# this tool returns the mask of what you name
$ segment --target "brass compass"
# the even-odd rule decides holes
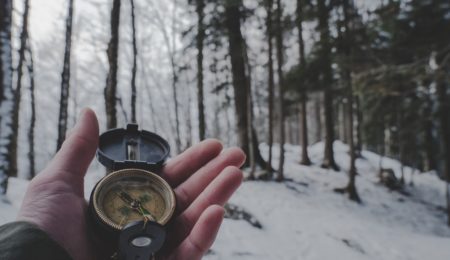
[[[162,178],[158,174],[169,154],[170,149],[168,143],[161,137],[153,133],[143,130],[138,130],[137,124],[128,124],[126,129],[113,129],[101,134],[97,154],[97,158],[110,172],[98,182],[91,194],[89,210],[93,225],[96,231],[105,240],[116,243],[119,259],[149,259],[161,248],[165,241],[166,233],[164,226],[171,218],[175,209],[175,195],[169,184]]]

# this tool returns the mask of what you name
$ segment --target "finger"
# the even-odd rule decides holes
[[[172,187],[176,187],[203,166],[218,155],[222,149],[222,144],[217,140],[213,139],[209,139],[201,142],[193,146],[184,152],[168,162],[166,166],[164,167],[162,176],[165,178]]]
[[[227,149],[217,157],[211,161],[194,174],[188,179],[174,190],[177,198],[177,214],[178,214],[185,210],[199,195],[227,166],[233,166],[240,167],[245,161],[246,156],[241,149],[237,148],[231,148]]]
[[[242,183],[243,177],[241,170],[236,167],[230,166],[225,169],[198,197],[180,216],[176,218],[173,227],[174,237],[178,238],[178,241],[173,241],[175,244],[185,238],[190,233],[192,228],[199,218],[201,213],[207,208],[212,205],[219,205],[223,206],[240,185]]]
[[[176,250],[174,259],[191,259],[195,260],[203,258],[202,257],[212,245],[216,237],[224,216],[224,211],[223,207],[216,205],[212,205],[205,210],[202,214],[189,235],[180,245]]]
[[[54,157],[44,172],[62,174],[69,176],[75,176],[78,178],[82,179],[87,169],[95,154],[97,148],[99,131],[98,122],[95,113],[90,109],[83,109],[75,126],[71,131],[70,135],[64,142],[61,148]]]

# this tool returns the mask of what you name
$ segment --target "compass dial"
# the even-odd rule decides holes
[[[108,225],[116,229],[121,229],[130,222],[143,220],[147,219],[158,223],[162,225],[166,224],[172,215],[175,208],[175,199],[173,191],[170,187],[162,178],[155,174],[147,171],[136,169],[127,169],[114,172],[110,174],[99,182],[94,191],[94,208],[95,212],[102,221]]]

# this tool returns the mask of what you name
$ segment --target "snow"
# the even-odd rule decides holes
[[[407,187],[406,191],[412,195],[408,197],[397,192],[391,192],[377,182],[379,155],[366,151],[362,153],[364,158],[357,161],[358,172],[357,187],[363,202],[360,206],[343,196],[333,192],[333,188],[346,186],[347,180],[346,172],[338,172],[321,169],[317,166],[307,167],[297,164],[301,149],[297,146],[286,145],[286,177],[293,180],[285,183],[263,182],[245,182],[230,202],[241,206],[256,216],[263,226],[262,230],[255,229],[244,221],[225,220],[216,242],[206,259],[337,259],[404,259],[450,259],[450,230],[446,225],[445,213],[436,206],[445,207],[445,185],[433,172],[414,177],[414,187]],[[341,168],[347,171],[349,157],[347,153],[348,147],[337,141],[334,146],[336,158]],[[320,143],[311,147],[309,151],[315,165],[320,165],[324,145]],[[395,160],[384,158],[383,168],[392,168],[400,176],[400,164]],[[413,169],[405,168],[405,176],[408,183]]]
[[[356,181],[357,188],[363,204],[357,204],[347,199],[347,197],[333,192],[335,187],[344,187],[347,182],[346,171],[349,165],[348,147],[337,140],[334,145],[336,159],[341,169],[339,172],[319,168],[323,155],[323,143],[314,144],[309,149],[311,159],[315,165],[308,167],[297,164],[302,151],[299,146],[285,145],[286,154],[285,175],[289,180],[283,183],[256,181],[246,181],[232,198],[230,202],[243,208],[250,213],[262,224],[263,228],[259,230],[243,220],[225,219],[216,241],[204,259],[210,260],[231,259],[293,259],[359,259],[450,259],[450,228],[446,227],[445,206],[445,184],[433,173],[414,174],[414,186],[406,186],[404,193],[390,191],[378,182],[377,175],[380,156],[367,150],[362,152],[363,158],[357,160],[358,175]],[[27,184],[25,180],[11,179],[7,198],[0,198],[0,224],[13,220]],[[94,163],[87,176],[86,183],[87,196],[95,183],[101,175],[101,170]],[[383,157],[383,168],[392,168],[400,177],[400,165],[398,161]],[[405,171],[405,179],[408,184],[414,170],[406,166]],[[278,149],[274,147],[274,165],[277,165]],[[267,154],[267,146],[261,144],[262,153]]]

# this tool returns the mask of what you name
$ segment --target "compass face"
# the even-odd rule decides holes
[[[156,222],[162,225],[166,224],[172,215],[175,208],[175,197],[173,192],[169,185],[162,178],[155,174],[147,171],[136,169],[126,169],[111,173],[106,177],[100,181],[94,191],[93,200],[95,213],[106,224],[116,229],[120,230],[129,223],[135,221],[140,221],[146,219]]]

